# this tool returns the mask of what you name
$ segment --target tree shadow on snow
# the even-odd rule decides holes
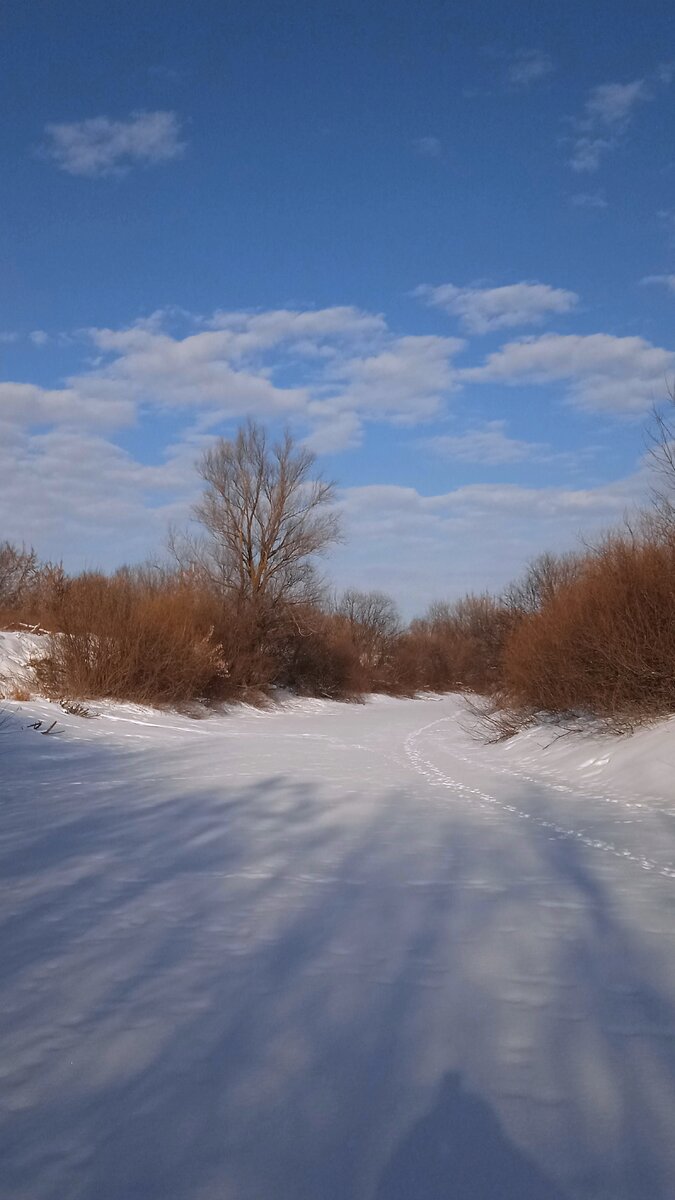
[[[675,1019],[666,975],[619,914],[596,857],[570,840],[550,840],[520,822],[518,837],[505,841],[502,825],[477,824],[473,812],[434,791],[443,811],[427,823],[431,800],[384,787],[363,806],[343,810],[321,776],[228,781],[226,752],[195,780],[181,747],[136,752],[37,738],[25,780],[17,769],[0,830],[0,874],[9,886],[0,922],[0,1002],[7,1050],[0,1138],[6,1200],[377,1200],[667,1200],[672,1199],[660,1128],[675,1096]],[[503,1100],[514,1075],[503,1054],[510,1030],[554,1090],[549,1125],[536,1125],[542,1106],[528,1076],[518,1097]],[[530,1145],[558,1182],[552,1184],[506,1134]],[[541,1151],[540,1131],[552,1128],[557,1163]],[[596,1063],[605,1090],[595,1093],[588,1069]],[[546,958],[541,978],[529,962],[535,950]],[[615,1114],[609,1133],[603,1098]],[[431,1103],[410,1128],[411,1115]]]

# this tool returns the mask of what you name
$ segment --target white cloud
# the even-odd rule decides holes
[[[51,389],[28,383],[20,382],[0,381],[0,412],[4,423],[20,427],[63,425],[81,428],[114,428],[132,424],[137,413],[133,400],[122,395],[87,395],[84,391],[72,386],[59,389]]]
[[[333,412],[325,411],[324,416],[315,413],[312,432],[304,439],[305,445],[316,454],[326,454],[338,452],[358,446],[362,438],[362,421],[358,414],[353,411]]]
[[[616,140],[606,138],[582,136],[575,141],[569,164],[574,171],[591,173],[598,170],[604,155],[614,148],[616,144]]]
[[[524,562],[541,549],[573,546],[580,531],[588,534],[618,521],[645,488],[644,480],[636,477],[595,488],[529,488],[507,484],[473,484],[430,496],[396,484],[347,488],[340,494],[348,538],[326,563],[327,572],[339,586],[380,587],[393,593],[411,616],[438,596],[452,597],[467,590],[498,589],[522,569]],[[108,567],[155,553],[163,543],[169,521],[184,523],[200,486],[193,463],[205,442],[195,427],[167,450],[157,466],[143,464],[98,434],[62,428],[34,435],[20,429],[11,440],[0,435],[0,474],[3,480],[0,514],[4,537],[34,542],[41,554],[66,558],[66,565]]]
[[[12,438],[0,437],[0,472],[3,482],[0,510],[3,534],[11,540],[32,542],[44,556],[65,560],[74,566],[111,566],[156,552],[165,540],[167,527],[172,518],[184,519],[198,486],[194,469],[195,449],[189,444],[167,450],[165,460],[158,466],[145,466],[105,438],[83,430],[56,428],[40,434],[14,428]]]
[[[505,433],[507,423],[501,419],[484,423],[480,428],[475,428],[458,435],[441,435],[423,440],[421,444],[443,459],[485,465],[505,465],[545,457],[548,449],[547,445],[511,438]]]
[[[537,49],[516,51],[507,69],[507,78],[510,84],[517,87],[526,88],[550,75],[554,69],[553,63],[548,55]]]
[[[638,106],[655,99],[655,88],[669,86],[672,72],[659,68],[655,74],[651,83],[646,79],[638,79],[625,83],[612,82],[595,86],[588,94],[582,117],[575,121],[577,135],[573,142],[569,165],[578,173],[592,173],[598,170],[604,157],[619,145],[629,126],[634,113]]]
[[[601,125],[613,129],[619,126],[624,126],[636,105],[651,98],[651,94],[643,78],[627,83],[610,83],[596,86],[590,92],[585,105],[586,119],[593,126]]]
[[[305,351],[310,345],[325,349],[331,343],[368,341],[387,332],[386,320],[380,315],[367,313],[351,306],[336,306],[317,310],[272,310],[256,313],[241,311],[229,312],[218,310],[208,323],[213,328],[230,332],[232,353],[240,357],[284,344],[292,348],[299,346]]]
[[[73,175],[90,177],[122,174],[135,164],[151,165],[174,159],[183,153],[186,144],[180,139],[181,127],[176,114],[170,111],[135,112],[126,120],[116,120],[103,116],[70,123],[50,123],[45,128],[47,140],[41,149],[42,156],[54,161],[59,168]]]
[[[340,586],[377,587],[396,595],[409,615],[422,612],[433,598],[455,598],[468,591],[499,590],[521,572],[527,560],[546,549],[563,550],[578,546],[580,535],[589,538],[622,521],[624,514],[643,499],[648,485],[640,472],[627,478],[592,488],[524,487],[513,484],[473,484],[434,495],[424,495],[412,487],[373,485],[346,489],[341,493],[346,530],[346,544],[331,555],[330,571]]]
[[[664,393],[667,380],[675,370],[675,353],[655,346],[640,337],[618,337],[607,334],[577,335],[546,334],[509,343],[488,357],[483,365],[462,370],[459,377],[466,382],[498,382],[510,385],[534,385],[561,381],[570,383],[570,399],[579,407],[592,411],[630,414],[643,412]]]
[[[456,338],[422,335],[393,338],[377,353],[347,359],[335,364],[329,373],[326,388],[326,397],[312,405],[311,413],[324,415],[349,411],[410,424],[430,416],[439,410],[443,399],[457,387],[457,371],[451,360],[464,348],[465,342]]]
[[[594,193],[578,193],[572,196],[570,202],[575,207],[592,210],[605,210],[608,206],[607,201],[601,193],[596,192]]]
[[[188,333],[168,333],[162,324],[175,324],[181,315],[158,313],[124,329],[93,328],[83,333],[97,353],[90,365],[67,379],[62,387],[49,389],[26,383],[0,382],[3,417],[18,426],[53,425],[93,428],[126,426],[150,411],[179,410],[210,425],[252,414],[264,419],[290,419],[309,429],[311,444],[327,452],[359,443],[364,420],[416,423],[438,411],[457,384],[453,358],[465,345],[458,338],[430,336],[395,337],[381,316],[345,306],[316,310],[273,310],[265,312],[218,312],[207,321],[190,318]]]
[[[41,347],[47,344],[49,340],[49,335],[43,330],[34,330],[29,333],[29,340],[37,347]]]
[[[440,139],[435,136],[424,136],[414,140],[413,147],[415,153],[422,157],[436,159],[442,157],[443,148]]]
[[[216,326],[181,338],[171,336],[154,326],[138,325],[122,330],[97,329],[88,332],[105,357],[100,364],[74,382],[85,395],[131,396],[137,404],[213,410],[228,418],[251,413],[264,417],[290,415],[314,427],[314,444],[336,449],[356,442],[363,419],[418,422],[437,410],[455,385],[456,373],[450,362],[465,343],[453,337],[393,337],[382,317],[348,307],[302,312],[279,310],[263,313],[218,313],[209,323]]]
[[[655,284],[664,286],[669,290],[675,292],[675,274],[662,274],[660,275],[653,275],[644,277],[640,282],[644,285],[650,285]]]
[[[151,552],[162,541],[168,520],[184,521],[199,486],[193,461],[214,432],[227,431],[244,414],[291,422],[320,453],[358,444],[365,421],[421,424],[444,409],[462,385],[566,382],[576,402],[619,412],[658,394],[675,356],[638,338],[547,336],[509,343],[476,367],[460,369],[456,360],[466,344],[456,337],[395,335],[381,316],[338,305],[327,309],[220,312],[209,319],[182,321],[179,313],[156,313],[126,330],[94,329],[83,335],[96,360],[52,389],[24,382],[0,382],[0,516],[4,536],[35,541],[42,553],[106,566]],[[570,543],[577,531],[619,519],[634,486],[627,483],[592,489],[531,489],[510,485],[476,484],[431,497],[397,486],[350,489],[342,495],[352,539],[328,567],[339,583],[386,587],[400,596],[410,611],[424,606],[433,595],[503,584],[536,550]],[[490,421],[445,437],[427,438],[425,448],[453,460],[508,465],[531,459],[561,462],[547,447],[510,437],[504,421]],[[156,422],[159,462],[148,466],[114,443],[111,431],[135,421],[146,431]],[[181,430],[174,445],[162,447],[163,410]]]
[[[415,292],[430,305],[441,308],[450,314],[458,316],[462,325],[470,332],[479,334],[502,328],[540,324],[551,314],[564,314],[570,312],[578,302],[578,296],[573,292],[539,283],[523,281],[515,284],[492,288],[460,287],[450,284],[435,286],[422,285]]]
[[[0,331],[0,344],[11,344],[16,342],[19,336],[17,332],[11,331]]]

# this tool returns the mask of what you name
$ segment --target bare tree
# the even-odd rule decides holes
[[[29,590],[35,586],[40,570],[36,553],[32,548],[18,547],[6,541],[0,545],[0,604],[8,608],[20,604]]]
[[[675,526],[675,389],[671,386],[668,392],[670,415],[656,405],[653,409],[651,427],[647,430],[648,449],[651,459],[651,464],[659,483],[652,490],[655,514],[655,522],[664,534],[672,536]]]
[[[353,643],[357,646],[362,662],[372,666],[380,665],[386,653],[387,647],[401,631],[401,617],[393,600],[386,594],[377,590],[365,592],[354,589],[347,589],[335,604],[335,612],[347,622]]]
[[[307,598],[315,579],[313,559],[340,538],[339,518],[332,507],[335,497],[335,485],[314,474],[315,456],[307,449],[297,445],[288,431],[278,443],[270,444],[264,427],[249,419],[232,440],[219,439],[202,457],[197,468],[206,486],[201,500],[193,511],[206,532],[195,559],[197,565],[208,572],[212,582],[238,599],[259,606]]]
[[[385,593],[375,590],[366,592],[348,588],[339,598],[335,606],[335,611],[347,620],[351,627],[360,627],[379,639],[395,636],[401,629],[401,618],[395,603],[392,598]]]
[[[523,576],[509,585],[504,594],[503,600],[507,609],[513,614],[532,614],[540,611],[545,604],[550,601],[559,589],[567,586],[577,580],[583,564],[583,556],[574,552],[559,554],[544,552],[529,563]]]

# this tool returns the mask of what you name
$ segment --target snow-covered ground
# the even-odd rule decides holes
[[[461,698],[404,701],[376,698],[364,707],[298,700],[274,711],[238,710],[199,721],[120,705],[94,706],[95,720],[71,716],[47,702],[7,703],[0,733],[0,1196],[7,1200],[674,1200],[675,1188],[675,724],[665,723],[622,741],[598,737],[558,739],[536,729],[503,746],[482,746],[471,738]]]
[[[9,632],[0,630],[0,698],[11,695],[15,691],[30,690],[31,674],[29,663],[32,658],[44,653],[45,637],[30,631]]]

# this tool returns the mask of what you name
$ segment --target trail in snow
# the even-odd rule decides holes
[[[445,774],[422,754],[418,744],[423,735],[447,726],[454,718],[444,718],[422,727],[407,737],[405,744],[406,752],[412,765],[433,784],[446,788],[462,796],[495,806],[519,819],[527,820],[544,830],[549,831],[560,837],[577,839],[589,848],[602,851],[635,863],[644,870],[653,871],[675,880],[675,864],[661,865],[643,854],[635,854],[630,850],[588,835],[584,830],[566,827],[535,813],[504,802],[494,795],[459,781]],[[573,789],[537,780],[530,776],[508,772],[518,778],[545,788],[574,795]],[[623,802],[616,797],[594,797],[592,798],[619,805]],[[653,812],[649,806],[629,803],[626,807],[636,807]],[[464,756],[454,755],[458,763],[471,761]]]
[[[463,703],[453,697],[355,706],[298,701],[268,712],[245,710],[199,722],[106,703],[98,720],[84,721],[45,703],[7,704],[8,721],[0,730],[0,1164],[2,1200],[399,1200],[672,1200],[675,1193],[675,896],[671,725],[620,744],[598,739],[541,750],[530,735],[505,747],[477,747],[462,730]],[[59,714],[60,736],[43,739],[27,726]]]

